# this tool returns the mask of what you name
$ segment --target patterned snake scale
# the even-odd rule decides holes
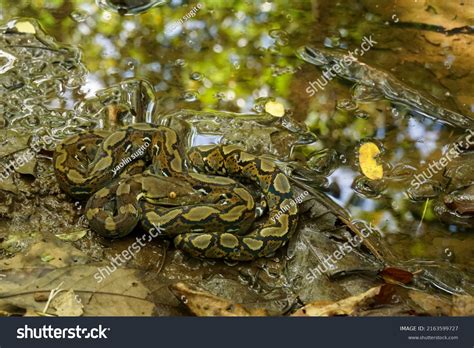
[[[136,124],[111,133],[97,130],[74,135],[64,140],[55,150],[53,160],[56,177],[61,189],[71,197],[82,200],[88,199],[85,212],[91,228],[102,236],[116,238],[129,234],[140,223],[146,230],[158,225],[166,237],[174,238],[175,247],[196,257],[205,258],[219,258],[242,261],[271,256],[275,251],[286,243],[296,228],[298,213],[296,204],[292,204],[293,191],[288,178],[271,160],[250,154],[233,145],[214,145],[194,147],[186,154],[175,131],[167,127],[144,124]],[[265,198],[262,204],[267,206],[269,218],[251,230],[257,216],[258,206],[252,193],[236,180],[251,182],[259,186]]]

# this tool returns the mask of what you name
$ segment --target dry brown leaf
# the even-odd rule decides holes
[[[231,301],[221,298],[199,289],[193,288],[183,283],[179,283],[169,286],[171,290],[180,301],[188,307],[191,312],[197,316],[268,316],[267,312],[263,309],[248,309],[239,304],[232,303]]]
[[[364,293],[347,298],[330,304],[319,302],[315,302],[308,304],[291,315],[294,316],[329,316],[344,315],[349,316],[354,314],[371,299],[378,295],[381,289],[381,285],[370,289]]]
[[[377,163],[376,157],[381,153],[377,145],[371,142],[366,142],[360,146],[359,151],[359,163],[363,174],[368,178],[372,180],[379,180],[383,178],[383,166]]]
[[[79,266],[65,267],[57,269],[44,268],[40,269],[19,269],[4,271],[6,277],[1,280],[0,295],[0,308],[7,306],[14,306],[26,309],[28,315],[41,315],[45,306],[45,301],[38,302],[43,299],[39,294],[49,296],[51,289],[73,289],[75,294],[78,294],[77,300],[83,304],[84,316],[151,316],[154,312],[155,304],[147,300],[150,292],[137,277],[137,271],[129,269],[119,269],[107,276],[99,284],[94,276],[98,270],[97,266]],[[72,311],[78,309],[67,305],[67,300],[64,304],[58,303],[59,311],[73,316]],[[55,312],[48,310],[50,314]],[[50,308],[54,305],[53,300]]]
[[[449,299],[445,299],[435,296],[427,294],[423,292],[411,290],[408,293],[409,298],[417,305],[421,308],[428,314],[432,316],[448,316],[451,311],[452,305]]]
[[[384,278],[385,282],[390,283],[392,283],[397,284],[395,283],[410,284],[413,279],[413,274],[407,271],[401,269],[389,267],[388,267],[379,273]]]
[[[453,316],[474,316],[474,298],[473,296],[463,295],[455,295],[453,298],[453,306],[450,314]]]
[[[410,291],[408,294],[411,300],[424,310],[428,314],[434,316],[474,316],[474,297],[469,295],[454,295],[451,299],[435,296],[418,291]]]
[[[73,317],[81,316],[83,313],[83,307],[82,302],[79,296],[74,293],[73,289],[68,291],[59,293],[51,302],[51,306],[56,309],[56,315],[61,317],[66,316]]]

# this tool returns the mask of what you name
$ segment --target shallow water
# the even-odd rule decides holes
[[[293,157],[317,168],[321,163],[313,153],[331,148],[329,166],[321,172],[329,177],[321,189],[349,211],[355,219],[362,219],[378,227],[394,254],[407,261],[420,260],[459,266],[466,271],[472,270],[474,257],[472,228],[462,228],[440,222],[431,209],[430,200],[411,201],[405,193],[415,175],[421,173],[425,165],[440,158],[444,149],[465,134],[465,130],[447,125],[434,119],[424,118],[406,106],[390,102],[374,91],[367,91],[367,98],[354,105],[351,101],[352,83],[336,78],[312,96],[307,91],[309,83],[323,77],[320,69],[298,58],[296,51],[303,45],[338,49],[343,54],[360,46],[364,39],[370,37],[376,42],[359,60],[388,73],[420,93],[426,95],[438,105],[470,118],[474,118],[474,90],[472,33],[457,33],[457,29],[473,24],[474,6],[457,2],[436,1],[429,6],[411,1],[305,1],[201,1],[201,8],[193,10],[198,3],[176,1],[150,9],[138,15],[123,16],[99,7],[91,0],[62,1],[18,0],[13,4],[4,2],[0,18],[5,22],[17,17],[36,19],[48,34],[59,43],[71,46],[72,57],[54,58],[71,63],[69,73],[52,74],[48,79],[58,85],[38,85],[38,81],[31,82],[37,89],[31,93],[51,95],[49,109],[31,108],[20,121],[12,122],[14,115],[5,121],[7,129],[38,130],[46,119],[56,119],[44,125],[45,129],[57,127],[55,135],[59,138],[95,123],[107,127],[107,122],[97,122],[97,117],[110,111],[100,103],[115,96],[112,92],[99,92],[99,100],[90,101],[98,91],[120,83],[127,79],[144,79],[150,86],[139,86],[140,93],[130,92],[130,84],[115,95],[121,108],[120,120],[127,123],[141,120],[154,121],[161,116],[181,109],[229,111],[243,113],[262,113],[262,105],[272,98],[284,105],[291,119],[306,124],[318,139],[294,153]],[[355,190],[351,187],[360,173],[356,150],[360,143],[373,141],[383,150],[380,159],[386,176],[382,186],[364,195],[363,188]],[[192,18],[178,22],[191,11],[196,12]],[[200,137],[199,143],[214,140]],[[327,151],[322,155],[322,161],[328,160]],[[67,120],[75,117],[75,122],[66,125]],[[1,98],[11,98],[6,90]],[[136,110],[130,110],[130,105],[138,106]],[[442,179],[441,169],[436,177]]]

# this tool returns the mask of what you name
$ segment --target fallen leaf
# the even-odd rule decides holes
[[[239,304],[236,304],[226,299],[221,298],[199,289],[194,288],[184,283],[177,283],[169,287],[171,290],[180,301],[189,308],[191,312],[197,316],[268,316],[267,312],[263,309],[248,309]]]
[[[83,307],[81,298],[77,295],[75,293],[72,289],[68,291],[59,293],[51,302],[51,307],[56,308],[56,315],[62,317],[67,316],[71,317],[71,316],[75,317],[83,315]]]
[[[21,174],[25,174],[35,176],[35,169],[37,164],[37,160],[34,158],[32,158],[23,165],[18,167],[15,171]],[[21,157],[25,154],[23,153],[21,153],[17,156],[13,156],[16,157]]]
[[[16,23],[15,26],[18,31],[18,32],[23,33],[35,34],[36,32],[36,30],[34,26],[31,22],[25,21],[20,21]]]
[[[360,146],[359,151],[359,163],[363,174],[368,178],[372,180],[379,180],[383,178],[383,166],[377,163],[376,157],[380,154],[380,151],[376,144],[370,142],[366,142]]]
[[[155,304],[146,299],[150,294],[149,289],[138,279],[138,270],[118,268],[99,283],[95,276],[98,271],[98,266],[80,265],[55,269],[47,268],[19,269],[3,271],[7,276],[1,280],[0,297],[0,308],[7,306],[13,306],[26,309],[28,316],[41,315],[45,306],[44,298],[40,294],[48,296],[53,289],[73,289],[74,295],[78,295],[77,299],[83,306],[83,316],[150,316],[154,313]],[[79,307],[71,303],[73,297],[70,296],[58,304],[60,313],[79,313]]]
[[[449,299],[431,295],[420,291],[410,290],[408,293],[408,297],[418,306],[427,314],[433,316],[449,316],[451,311],[452,305]]]
[[[26,314],[26,310],[24,308],[18,307],[14,305],[8,304],[3,304],[5,305],[0,305],[0,317],[8,317],[19,316],[23,316]]]
[[[273,116],[278,117],[280,117],[284,116],[285,112],[285,110],[284,105],[278,102],[270,101],[265,104],[265,111]]]
[[[333,303],[315,302],[308,304],[291,315],[294,316],[338,316],[342,315],[349,316],[356,314],[356,312],[368,303],[368,301],[380,294],[381,286],[377,286],[361,294],[350,297]]]
[[[52,255],[46,253],[41,255],[41,260],[44,262],[49,262],[55,259]]]
[[[0,180],[0,191],[4,191],[9,192],[16,194],[19,192],[18,188],[10,174],[9,175],[6,180]]]
[[[88,232],[87,229],[81,229],[70,233],[66,233],[56,234],[55,236],[61,240],[64,241],[74,242],[79,240],[83,238],[87,233]]]
[[[391,304],[395,295],[396,295],[397,290],[397,286],[396,286],[392,284],[386,284],[382,285],[380,290],[378,294],[374,297],[375,303],[375,304],[380,305],[384,305]]]
[[[451,312],[451,316],[474,316],[474,298],[473,296],[465,295],[455,295],[453,298],[453,306]]]

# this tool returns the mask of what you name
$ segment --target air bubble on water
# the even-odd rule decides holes
[[[361,84],[356,84],[352,89],[351,91],[352,95],[352,99],[355,101],[359,101],[368,102],[377,101],[383,99],[383,95],[381,91],[379,89]]]
[[[339,28],[338,30],[340,35],[344,38],[348,36],[349,32],[347,29],[343,28]]]
[[[307,166],[318,173],[325,176],[329,176],[336,168],[338,160],[338,153],[333,149],[324,149],[313,153],[307,161]]]
[[[344,111],[352,111],[357,109],[357,105],[353,100],[349,99],[341,99],[343,100],[338,100],[336,105],[337,109]]]
[[[280,46],[284,46],[288,45],[289,40],[288,38],[288,34],[283,30],[277,29],[273,29],[269,31],[269,36],[275,39],[277,45]]]
[[[396,108],[392,108],[391,111],[393,116],[396,117],[400,116],[400,113]]]
[[[223,47],[221,45],[217,44],[216,43],[213,47],[213,51],[216,53],[222,53],[223,51]]]
[[[243,47],[247,46],[248,42],[249,41],[245,38],[240,38],[237,42],[238,47]]]
[[[340,43],[340,38],[335,36],[331,37],[326,37],[324,40],[324,46],[330,48],[335,48],[339,47]]]
[[[90,122],[89,116],[83,116],[84,122],[76,126],[66,126],[68,120],[80,112],[75,95],[70,91],[83,86],[88,72],[80,60],[80,51],[76,48],[63,45],[45,33],[37,22],[31,19],[17,19],[9,22],[0,29],[0,46],[9,47],[8,54],[15,59],[10,65],[0,67],[0,87],[0,98],[3,102],[1,126],[9,125],[9,129],[23,133],[27,132],[33,135],[43,134],[47,132],[57,140],[64,137],[65,130],[70,133],[80,131],[85,121]],[[16,28],[21,35],[14,32],[6,34],[12,28]],[[10,61],[10,56],[0,55],[4,58]],[[8,92],[14,87],[15,93]],[[5,64],[1,58],[1,64]]]
[[[195,91],[186,91],[185,93],[184,91],[182,98],[187,102],[193,102],[197,100],[198,98],[198,93]]]
[[[357,110],[354,114],[355,117],[361,119],[368,119],[370,117],[369,113],[366,112],[361,110]]]
[[[38,126],[40,124],[40,120],[37,115],[31,115],[25,119],[28,126],[35,127],[33,126]]]
[[[453,261],[454,259],[454,253],[451,249],[447,248],[445,248],[443,252],[445,259],[449,261]]]
[[[265,113],[265,105],[270,101],[274,101],[274,98],[268,97],[262,97],[256,99],[253,107],[254,111],[258,113]]]
[[[197,72],[193,72],[192,74],[191,72],[190,78],[195,81],[201,81],[203,77],[203,75],[201,73]]]
[[[381,197],[381,192],[385,189],[385,185],[383,181],[373,181],[362,175],[356,177],[351,185],[352,189],[361,195],[372,199],[376,199]]]
[[[184,59],[178,58],[180,59],[176,59],[174,63],[175,66],[183,67],[186,66],[186,61]]]
[[[226,95],[225,94],[224,92],[219,92],[214,94],[214,98],[218,100],[225,100]]]
[[[400,296],[399,296],[395,294],[393,295],[392,295],[391,299],[391,303],[393,304],[397,304],[401,302],[401,300]]]
[[[89,15],[87,12],[79,10],[74,10],[70,15],[70,16],[75,22],[80,23],[85,21],[89,16]]]
[[[271,68],[272,72],[272,76],[276,77],[281,76],[287,74],[293,74],[297,71],[296,70],[293,66],[285,66],[283,67],[275,65],[272,65]]]
[[[127,66],[129,70],[133,70],[137,67],[138,63],[135,59],[129,58],[127,59],[126,60],[126,66]]]

